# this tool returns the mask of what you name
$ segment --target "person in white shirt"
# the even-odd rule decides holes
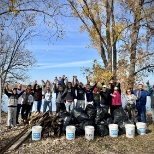
[[[43,108],[43,112],[46,112],[47,108],[48,105],[48,107],[51,115],[52,113],[52,92],[49,87],[46,87],[46,90],[44,94],[44,101]]]
[[[19,124],[19,120],[17,119],[19,119],[19,115],[22,105],[21,104],[22,100],[22,96],[21,95],[18,99],[17,110],[16,119],[16,123]],[[19,95],[22,91],[22,84],[18,84],[17,91],[17,92]]]

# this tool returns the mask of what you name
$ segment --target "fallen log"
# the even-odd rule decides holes
[[[20,138],[18,138],[20,139],[16,141],[8,150],[8,151],[12,151],[17,149],[31,134],[32,130],[30,129]]]
[[[0,150],[0,154],[2,154],[6,151],[7,151],[9,147],[13,145],[14,143],[15,142],[20,138],[27,132],[28,128],[27,126],[23,131],[16,136],[5,146],[1,149]]]

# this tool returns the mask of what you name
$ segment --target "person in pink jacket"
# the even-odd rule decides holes
[[[121,94],[120,94],[118,90],[120,90],[116,87],[115,86],[113,94],[111,94],[112,98],[112,103],[113,111],[117,108],[122,106]]]

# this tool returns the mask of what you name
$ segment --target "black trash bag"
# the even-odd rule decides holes
[[[83,122],[79,124],[81,129],[85,130],[85,126],[94,126],[94,122],[91,120],[85,120],[87,121],[83,121]]]
[[[77,118],[73,116],[72,116],[70,124],[74,125],[79,124],[79,122]]]
[[[104,111],[104,113],[108,113],[108,106],[106,105],[100,104],[100,106]]]
[[[81,122],[89,119],[88,116],[85,111],[81,108],[77,108],[76,110],[75,108],[73,114],[75,118],[77,118],[78,121]]]
[[[84,129],[80,128],[82,127],[78,125],[76,127],[75,135],[78,136],[86,134],[85,133]]]
[[[112,117],[108,117],[106,120],[107,125],[114,123],[113,122],[113,121]]]
[[[66,130],[66,128],[69,124],[70,126],[72,116],[66,111],[62,112],[59,113],[59,118],[60,116],[63,120],[63,126],[62,131],[65,132]]]
[[[94,120],[95,120],[96,112],[96,107],[94,105],[90,104],[89,103],[86,107],[85,111],[89,118],[89,119]]]
[[[98,124],[102,121],[101,120],[105,119],[104,118],[106,113],[105,112],[104,108],[100,107],[98,107],[96,108],[96,112],[95,123]]]
[[[118,123],[118,129],[119,129],[118,133],[119,135],[126,134],[125,124],[134,124],[129,120],[125,120],[127,121],[122,121]]]
[[[118,108],[113,111],[114,121],[114,123],[117,124],[121,122],[125,121],[129,118],[128,117],[125,112],[123,108],[121,107]]]
[[[101,136],[102,137],[107,136],[109,134],[109,130],[107,126],[103,124],[97,124],[95,128],[96,128],[96,130],[97,134]]]

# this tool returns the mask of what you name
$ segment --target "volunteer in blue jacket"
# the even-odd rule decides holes
[[[136,107],[138,111],[138,121],[141,122],[141,121],[145,123],[146,123],[146,100],[147,96],[151,95],[149,93],[149,92],[143,89],[143,84],[139,84],[138,87],[138,89],[133,91],[134,95],[138,96],[137,97],[136,103]]]

